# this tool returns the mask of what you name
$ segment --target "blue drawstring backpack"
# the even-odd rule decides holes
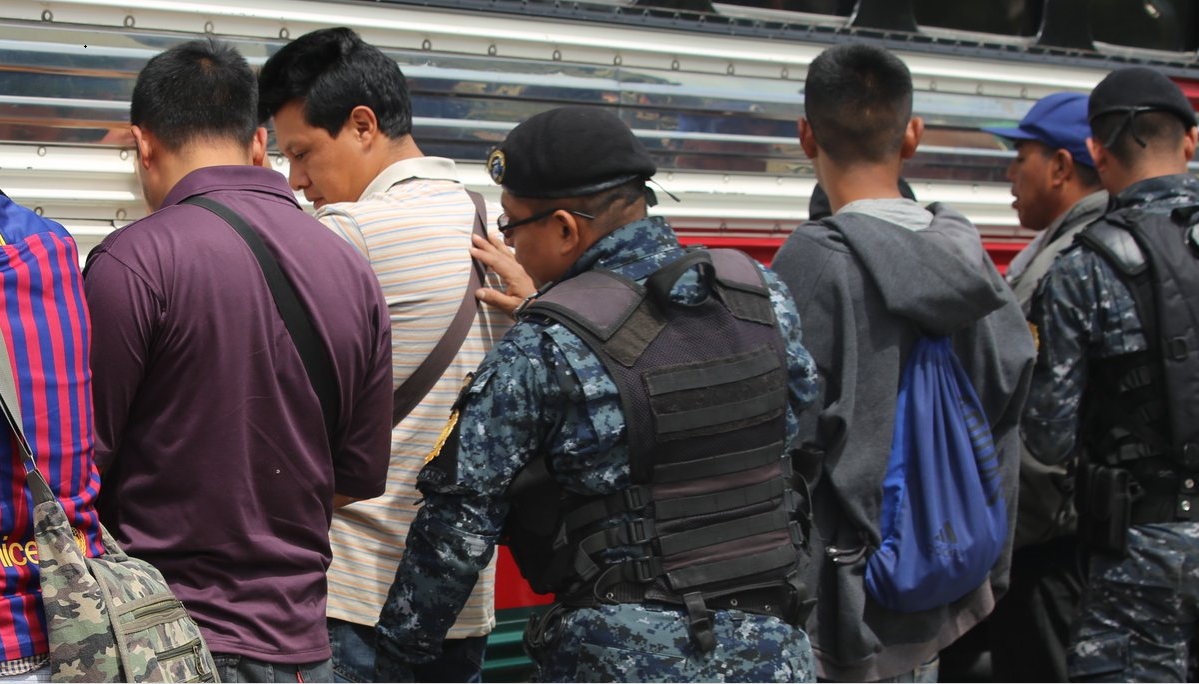
[[[915,612],[949,604],[983,584],[1004,548],[1007,537],[1007,512],[990,428],[975,391],[955,355],[949,337],[922,337],[915,344],[903,373],[898,398],[890,461],[883,485],[880,548],[867,559],[865,585],[875,600],[886,608],[901,612]]]

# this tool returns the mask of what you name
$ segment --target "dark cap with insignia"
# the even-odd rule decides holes
[[[648,180],[656,171],[656,165],[625,123],[606,109],[595,107],[568,106],[535,115],[513,129],[502,144],[489,155],[487,167],[492,179],[513,195],[533,199],[555,199],[591,195],[634,180]]]
[[[1113,71],[1094,88],[1088,101],[1088,121],[1093,123],[1096,118],[1105,114],[1122,113],[1127,115],[1124,125],[1111,135],[1109,140],[1099,141],[1106,147],[1111,147],[1124,129],[1133,122],[1138,114],[1151,111],[1164,111],[1176,115],[1188,129],[1196,125],[1195,111],[1177,84],[1157,70],[1147,67],[1128,67]],[[1144,142],[1138,138],[1134,124],[1133,133],[1144,147]]]

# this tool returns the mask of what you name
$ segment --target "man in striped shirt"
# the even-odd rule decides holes
[[[19,404],[19,417],[39,467],[58,497],[88,556],[102,554],[99,523],[94,504],[100,483],[93,460],[92,403],[88,365],[89,326],[75,242],[62,226],[16,204],[0,191],[0,309],[4,311],[0,343],[7,345],[13,375]],[[0,420],[0,526],[0,681],[49,681],[48,643],[39,582],[37,546],[33,531],[33,508],[10,429]]]
[[[405,383],[433,352],[467,297],[474,297],[468,286],[472,266],[469,250],[477,211],[449,159],[424,156],[411,136],[411,105],[404,77],[396,63],[347,28],[314,31],[285,46],[264,65],[259,77],[261,119],[273,118],[279,147],[290,162],[290,184],[316,206],[317,217],[369,259],[387,298],[393,332],[393,387],[420,392]],[[370,681],[374,673],[374,626],[393,579],[420,496],[413,485],[426,457],[433,449],[465,377],[506,330],[510,321],[496,310],[479,310],[457,353],[413,410],[394,427],[387,493],[382,497],[337,510],[331,528],[334,559],[329,571],[328,621],[338,681]],[[416,670],[418,681],[479,681],[486,638],[494,626],[494,561],[480,577],[473,594],[448,635],[442,658]]]

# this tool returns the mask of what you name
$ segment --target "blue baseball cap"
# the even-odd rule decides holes
[[[1054,93],[1038,101],[1027,113],[1016,128],[987,127],[981,130],[1015,141],[1034,140],[1043,144],[1053,150],[1064,149],[1070,152],[1075,162],[1094,167],[1094,163],[1086,145],[1086,139],[1092,135],[1088,120],[1088,95],[1080,93]]]

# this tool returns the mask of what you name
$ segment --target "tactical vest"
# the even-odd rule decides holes
[[[694,250],[650,276],[644,286],[609,271],[592,270],[552,287],[525,311],[561,323],[583,339],[599,357],[618,388],[626,422],[632,486],[608,496],[580,497],[559,488],[542,454],[517,475],[506,497],[514,504],[504,536],[523,574],[538,592],[556,592],[559,603],[574,606],[653,601],[685,606],[692,636],[703,651],[715,647],[709,609],[730,608],[775,616],[799,625],[811,603],[797,574],[806,555],[806,504],[785,451],[788,380],[786,351],[760,270],[748,256],[732,250]],[[697,266],[707,297],[694,305],[671,301],[670,292],[683,273]]]
[[[1197,519],[1199,465],[1199,257],[1199,206],[1178,207],[1168,217],[1133,209],[1113,212],[1080,234],[1079,239],[1108,261],[1131,292],[1148,344],[1148,351],[1092,361],[1092,372],[1083,403],[1083,439],[1089,461],[1128,471],[1133,483],[1130,525]]]

